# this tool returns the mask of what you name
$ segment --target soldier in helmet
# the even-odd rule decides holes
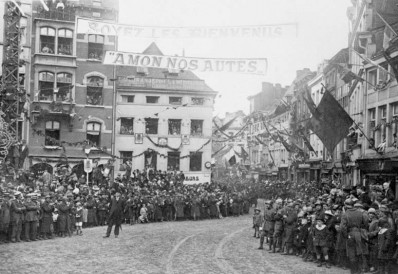
[[[271,250],[273,233],[274,223],[273,219],[275,212],[275,211],[272,207],[272,203],[269,199],[265,201],[264,214],[264,219],[262,229],[260,236],[260,245],[259,249],[263,249],[264,240],[266,239],[269,244],[269,250]]]
[[[282,245],[283,222],[282,201],[283,200],[279,199],[278,198],[275,202],[275,206],[274,223],[274,229],[272,245],[272,253],[280,252]]]
[[[20,238],[22,230],[22,224],[24,221],[24,213],[26,209],[22,201],[22,193],[20,192],[15,193],[16,199],[12,201],[10,210],[11,222],[11,242],[15,243],[16,242],[20,242],[21,240]]]
[[[347,240],[346,245],[347,250],[347,254],[349,261],[349,266],[352,273],[356,273],[360,272],[360,265],[359,260],[363,263],[365,262],[365,256],[368,252],[365,244],[362,238],[361,233],[361,229],[367,229],[369,224],[368,215],[363,213],[357,208],[353,207],[354,201],[348,198],[345,202],[346,212],[342,215],[341,220],[341,231]]]

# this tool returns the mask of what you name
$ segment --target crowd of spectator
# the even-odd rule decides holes
[[[52,174],[46,170],[39,176],[19,174],[17,180],[6,183],[4,178],[0,185],[0,243],[27,242],[76,235],[82,236],[84,228],[107,225],[110,202],[113,197],[120,195],[124,206],[122,220],[122,224],[131,225],[142,223],[185,220],[217,219],[232,215],[237,216],[248,213],[250,205],[253,200],[243,182],[237,180],[189,185],[183,183],[185,178],[183,172],[163,172],[154,170],[134,171],[130,170],[123,175],[119,174],[114,180],[110,179],[107,172],[102,171],[100,176],[93,174],[88,183],[84,175],[80,177],[69,168],[65,167],[60,167]]]
[[[329,268],[334,265],[345,269],[349,268],[352,273],[364,273],[368,272],[387,273],[395,273],[398,256],[398,202],[395,197],[391,182],[386,181],[382,184],[359,185],[354,187],[348,186],[342,186],[337,180],[327,180],[320,184],[312,183],[297,183],[278,181],[266,181],[259,196],[266,199],[257,205],[253,219],[254,237],[260,238],[260,249],[264,249],[267,243],[269,252],[284,255],[293,255],[302,257],[303,261],[315,262],[319,268],[323,266]]]

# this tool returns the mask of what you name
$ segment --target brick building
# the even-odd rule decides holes
[[[33,1],[31,44],[32,53],[30,91],[31,98],[29,131],[30,165],[39,169],[46,167],[50,170],[61,162],[67,161],[70,166],[81,171],[82,167],[82,159],[86,158],[82,142],[87,139],[93,144],[89,157],[97,160],[99,164],[105,164],[111,157],[106,152],[111,152],[113,119],[112,113],[114,82],[114,67],[102,65],[102,59],[106,50],[116,50],[116,38],[112,36],[106,36],[86,34],[77,34],[76,17],[83,17],[113,22],[117,22],[118,14],[118,2],[113,0],[92,1],[86,0],[79,1],[67,1],[63,4],[53,4],[48,0],[49,8],[47,12],[39,1]]]

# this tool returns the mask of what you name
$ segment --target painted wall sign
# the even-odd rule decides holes
[[[131,66],[160,68],[178,70],[188,70],[202,72],[229,72],[266,75],[268,63],[266,58],[240,58],[236,59],[228,58],[205,58],[185,57],[150,55],[123,52],[107,51],[103,63],[109,65]]]
[[[172,39],[181,38],[201,39],[206,38],[259,38],[261,39],[268,38],[292,37],[297,35],[298,24],[296,23],[273,24],[265,25],[231,26],[217,26],[195,27],[167,27],[143,26],[115,24],[93,20],[78,18],[77,21],[77,33],[86,34],[94,34],[130,37],[135,38],[168,38]]]

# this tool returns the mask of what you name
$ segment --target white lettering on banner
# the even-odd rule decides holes
[[[165,56],[149,55],[123,52],[107,51],[103,63],[109,65],[134,66],[138,66],[159,68],[172,69],[187,70],[205,72],[231,72],[266,75],[267,70],[267,58],[261,58],[229,59],[225,58],[221,59],[215,58],[203,58],[183,57]]]
[[[298,24],[296,23],[290,23],[270,25],[237,26],[215,27],[154,27],[114,24],[88,19],[78,18],[77,33],[88,34],[97,34],[104,35],[121,36],[137,38],[196,38],[275,38],[291,36],[296,36]]]

